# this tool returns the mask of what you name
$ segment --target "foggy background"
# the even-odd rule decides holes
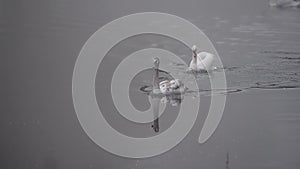
[[[163,0],[142,1],[138,0],[109,0],[105,1],[55,0],[49,1],[27,0],[0,0],[0,21],[1,81],[0,154],[0,168],[6,169],[43,168],[47,169],[86,168],[173,168],[276,168],[295,169],[299,168],[300,146],[299,82],[300,56],[300,11],[296,9],[284,9],[270,8],[266,0]],[[116,156],[105,151],[92,142],[82,129],[77,119],[72,100],[72,74],[75,62],[82,47],[89,37],[102,26],[111,21],[120,17],[137,12],[160,12],[169,13],[187,19],[204,31],[215,46],[222,60],[226,72],[228,85],[233,92],[228,94],[224,116],[217,130],[207,143],[200,145],[197,141],[206,113],[207,107],[203,106],[203,110],[190,134],[175,148],[161,155],[146,159],[129,159]],[[204,94],[200,104],[208,105],[210,97]],[[160,43],[157,39],[145,44]],[[207,76],[199,79],[207,80]],[[202,86],[203,91],[208,86]]]

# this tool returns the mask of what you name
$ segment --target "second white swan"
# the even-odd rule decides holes
[[[193,48],[192,46],[193,56],[189,66],[189,70],[194,71],[209,71],[213,69],[212,64],[214,59],[214,55],[210,53],[206,52],[201,52],[197,53],[197,48],[194,44]]]

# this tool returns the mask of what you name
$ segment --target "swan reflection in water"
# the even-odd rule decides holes
[[[160,62],[158,57],[155,57],[154,60],[153,74],[152,89],[149,93],[151,97],[152,106],[153,110],[153,119],[154,117],[153,123],[151,126],[155,132],[159,132],[159,107],[160,103],[167,104],[169,103],[170,105],[175,106],[179,106],[181,103],[183,99],[183,95],[187,89],[182,82],[178,79],[166,80],[160,81],[159,72],[160,72],[159,67]]]

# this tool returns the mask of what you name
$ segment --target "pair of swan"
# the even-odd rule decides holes
[[[214,55],[210,53],[206,52],[201,52],[197,53],[197,47],[194,45],[192,48],[193,55],[189,67],[188,71],[196,71],[194,72],[203,71],[210,71],[213,69],[212,64],[214,59]],[[187,89],[182,82],[178,79],[174,79],[170,81],[168,80],[163,81],[159,83],[159,88],[160,92],[161,93],[165,95],[177,94],[181,94],[185,92]],[[158,69],[159,65],[159,60],[156,56],[156,58],[154,58],[154,65],[156,70]],[[156,87],[157,89],[158,87],[158,86]]]

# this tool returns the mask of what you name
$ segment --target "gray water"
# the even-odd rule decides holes
[[[227,0],[221,1],[214,0],[198,1],[160,0],[148,1],[131,0],[115,1],[60,1],[56,0],[44,2],[40,1],[28,1],[2,0],[0,6],[1,78],[1,108],[0,129],[1,133],[0,146],[1,168],[44,168],[48,169],[65,168],[123,168],[127,169],[152,168],[260,168],[299,169],[300,145],[300,116],[299,112],[300,82],[300,10],[292,8],[280,9],[269,7],[268,1]],[[185,97],[194,97],[193,93],[199,92],[201,97],[199,115],[195,126],[186,138],[175,148],[161,155],[152,158],[135,160],[115,156],[103,150],[91,141],[82,129],[77,119],[73,106],[71,89],[73,68],[81,48],[87,39],[100,27],[113,20],[128,14],[148,11],[166,12],[187,19],[204,31],[215,46],[223,62],[223,67],[219,67],[216,71],[225,70],[229,89],[219,91],[228,96],[223,119],[213,136],[204,144],[199,144],[197,140],[210,104],[210,92],[208,75],[204,73],[196,75],[200,91],[191,90]],[[191,58],[189,49],[178,42],[166,37],[151,35],[144,35],[130,38],[114,47],[107,55],[99,69],[96,80],[96,94],[99,106],[106,112],[116,112],[110,98],[105,97],[110,93],[105,87],[110,85],[111,70],[115,65],[132,52],[143,48],[156,47],[171,51],[188,63]],[[169,105],[166,112],[159,120],[161,130],[157,133],[153,131],[150,124],[137,125],[122,118],[117,114],[103,114],[114,128],[130,136],[141,137],[156,135],[166,130],[177,116],[178,107]],[[137,109],[143,110],[149,107],[148,96],[140,87],[151,85],[151,72],[145,71],[132,82],[130,96],[132,102]],[[176,62],[169,64],[180,72],[186,68]],[[182,74],[188,78],[192,75]]]

